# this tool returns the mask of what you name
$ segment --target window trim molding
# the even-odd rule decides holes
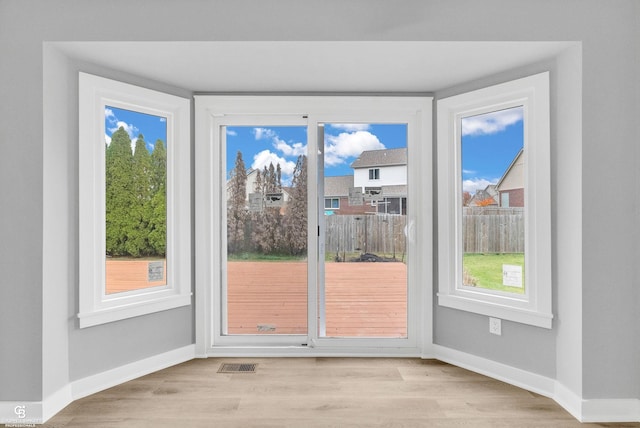
[[[438,305],[466,311],[546,328],[552,328],[551,238],[550,175],[550,150],[549,73],[546,72],[439,100],[437,105],[438,191],[438,237],[439,268]],[[513,107],[518,105],[524,106],[525,188],[525,276],[526,291],[524,296],[508,293],[496,293],[461,286],[462,267],[461,236],[462,207],[457,196],[462,194],[460,151],[460,118]]]
[[[432,302],[432,194],[431,175],[424,179],[420,165],[432,165],[432,98],[428,96],[405,96],[285,95],[195,95],[196,142],[195,171],[195,217],[197,233],[195,239],[196,265],[196,352],[197,356],[222,355],[229,352],[290,353],[304,352],[313,355],[328,353],[351,354],[368,348],[394,353],[428,352],[432,343],[431,313]],[[219,331],[220,315],[215,309],[221,300],[220,286],[221,282],[220,245],[221,225],[217,208],[221,189],[219,155],[215,141],[220,134],[216,129],[223,123],[232,123],[233,117],[253,115],[252,124],[259,125],[260,117],[297,115],[305,118],[316,131],[309,132],[308,173],[310,186],[314,186],[318,171],[314,150],[317,146],[317,125],[327,123],[412,123],[408,130],[408,143],[415,154],[410,161],[407,178],[412,184],[410,197],[413,201],[407,214],[408,224],[406,231],[411,251],[415,256],[408,268],[408,280],[416,282],[410,286],[408,304],[409,313],[408,328],[410,339],[387,339],[383,346],[378,338],[318,338],[317,316],[310,316],[307,336],[313,346],[291,346],[281,347],[252,339],[250,343],[243,342],[244,338],[225,342],[220,340]],[[310,284],[308,303],[308,312],[317,314],[318,308],[315,266],[319,250],[316,244],[308,246]],[[321,216],[318,215],[319,197],[310,197],[308,206],[316,222],[308,221],[308,236],[314,236]]]
[[[79,79],[79,288],[79,326],[83,328],[174,308],[191,304],[190,243],[191,218],[190,213],[190,100],[124,83],[80,72]],[[105,132],[104,113],[106,105],[167,118],[167,285],[105,295],[105,152],[103,144]]]

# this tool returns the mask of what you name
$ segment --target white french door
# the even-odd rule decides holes
[[[272,352],[335,354],[378,350],[405,355],[417,354],[428,333],[431,307],[431,148],[430,135],[431,99],[412,97],[301,97],[197,96],[196,101],[196,293],[197,345],[201,354]]]

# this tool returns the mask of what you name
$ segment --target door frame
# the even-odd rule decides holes
[[[376,355],[419,356],[430,353],[432,342],[432,266],[433,237],[432,211],[432,98],[425,96],[307,96],[197,95],[195,99],[195,124],[196,130],[195,153],[195,289],[196,352],[199,357],[227,355],[249,356],[270,355],[292,356],[301,355]],[[221,199],[222,183],[220,151],[215,146],[221,143],[214,134],[222,122],[228,123],[230,115],[251,117],[252,124],[260,125],[260,117],[270,121],[273,117],[305,119],[308,124],[308,186],[318,185],[318,158],[317,125],[327,123],[408,123],[408,186],[409,210],[407,214],[409,257],[416,260],[408,259],[408,339],[370,338],[318,338],[317,264],[318,260],[317,241],[311,240],[318,228],[318,218],[309,218],[308,275],[308,341],[302,343],[286,340],[279,343],[269,336],[257,341],[216,343],[220,339],[218,322],[221,282],[221,217],[218,203]],[[318,213],[319,199],[309,193],[309,213]]]

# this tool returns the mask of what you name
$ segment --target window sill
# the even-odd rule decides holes
[[[134,303],[127,303],[97,310],[91,312],[79,313],[78,316],[80,323],[80,328],[84,328],[133,317],[145,315],[152,313],[191,305],[191,294],[186,296],[182,295],[177,295],[158,298],[152,300],[142,301]]]
[[[490,302],[454,295],[438,293],[438,304],[441,306],[470,312],[520,323],[548,329],[552,329],[552,324],[553,314],[528,309],[516,308],[512,306],[498,303]]]

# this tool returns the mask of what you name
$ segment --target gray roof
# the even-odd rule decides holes
[[[382,186],[382,195],[386,197],[397,196],[395,197],[402,196],[407,196],[407,186],[405,185],[391,185],[387,186]]]
[[[363,168],[379,166],[406,165],[407,163],[407,148],[398,148],[396,149],[388,149],[364,151],[359,156],[351,165],[352,168]]]
[[[324,196],[349,196],[349,188],[353,186],[353,175],[346,175],[344,176],[330,176],[324,178]]]

